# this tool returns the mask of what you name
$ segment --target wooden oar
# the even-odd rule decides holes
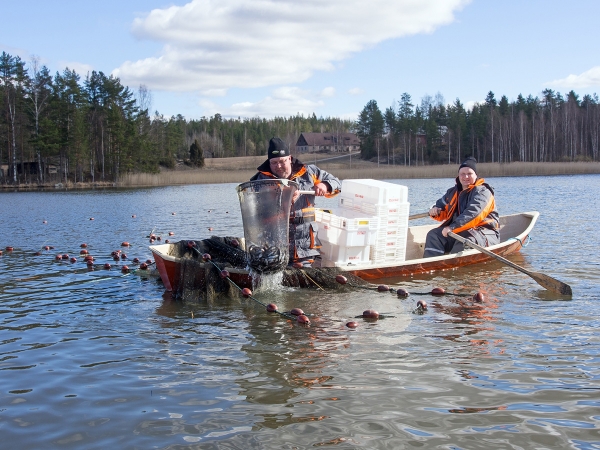
[[[424,212],[426,213],[421,213],[409,216],[409,220],[419,219],[421,218],[428,217],[430,216],[428,212]]]
[[[465,245],[475,249],[531,277],[540,285],[546,289],[565,295],[572,296],[572,290],[570,286],[556,279],[544,274],[528,270],[482,247],[450,231],[447,235],[461,242]]]

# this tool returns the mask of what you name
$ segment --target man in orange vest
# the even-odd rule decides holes
[[[462,243],[448,236],[448,232],[452,231],[470,241],[484,247],[500,243],[499,222],[499,216],[497,211],[492,187],[486,183],[484,179],[477,177],[476,168],[476,160],[470,156],[460,165],[455,186],[449,189],[443,197],[439,199],[429,212],[430,217],[438,221],[443,222],[440,226],[429,231],[426,238],[424,253],[424,258],[439,256],[449,253],[457,253],[465,249]]]

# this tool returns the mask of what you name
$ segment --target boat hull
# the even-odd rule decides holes
[[[403,261],[391,261],[385,264],[336,265],[335,270],[341,273],[347,273],[369,282],[387,278],[394,278],[453,269],[464,266],[482,263],[492,260],[493,258],[476,250],[468,249],[458,253],[431,258],[422,258],[426,233],[437,225],[409,227],[407,243],[407,259]],[[500,256],[506,256],[519,251],[528,238],[540,213],[534,211],[500,217],[502,243],[486,249]],[[182,266],[184,259],[176,252],[177,244],[163,244],[150,246],[160,275],[166,290],[176,292],[182,291]],[[205,289],[211,282],[209,274],[215,269],[212,263],[197,261],[191,285],[196,288]],[[240,288],[252,288],[252,276],[247,270],[227,267],[230,280]],[[284,276],[282,284],[293,287],[305,287],[309,285],[296,277]]]

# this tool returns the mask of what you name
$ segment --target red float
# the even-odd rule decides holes
[[[210,254],[206,253],[205,252],[202,256],[203,261],[210,261],[212,258]]]
[[[152,260],[148,259],[147,258],[146,262],[149,266],[150,265],[153,263]]]
[[[422,300],[418,300],[417,303],[417,308],[419,308],[423,310],[427,310],[427,305],[426,301]]]
[[[213,228],[212,227],[208,227],[208,231],[213,231]]]
[[[169,234],[169,236],[173,236],[175,233],[171,231],[167,234]]]
[[[439,287],[436,287],[432,289],[431,294],[435,296],[440,296],[445,295],[445,291],[444,289]]]
[[[170,241],[171,240],[167,239],[166,238],[165,243],[169,244],[167,243],[170,243]]]
[[[409,296],[409,295],[408,291],[402,288],[399,288],[396,292],[398,297],[400,298],[404,298]]]
[[[93,261],[94,259],[94,257],[90,255],[86,255],[84,258],[85,261]]]
[[[114,261],[120,261],[120,257],[119,254],[116,254],[113,258]]]
[[[42,253],[39,251],[38,251],[34,253],[34,256],[40,256]]]
[[[138,264],[140,262],[139,258],[135,257],[135,259],[134,257],[132,261],[134,264]]]
[[[485,297],[483,293],[479,291],[475,295],[474,293],[473,300],[475,302],[480,303],[484,301]]]
[[[303,268],[303,264],[300,262],[294,262],[292,265],[293,268],[299,269]]]
[[[46,250],[46,251],[50,250],[50,247],[48,246],[44,246],[44,250]]]
[[[55,260],[62,260],[62,256],[61,254],[57,254],[55,257]]]
[[[45,220],[44,219],[43,224],[47,224],[47,221]]]
[[[148,269],[148,265],[146,263],[142,263],[139,268],[142,270],[146,270]]]
[[[176,215],[176,213],[174,212],[172,212],[172,215]]]
[[[222,270],[220,273],[221,278],[223,278],[224,279],[229,277],[230,275],[229,271],[225,270]]]
[[[126,242],[122,242],[121,245],[123,247],[128,247],[130,246],[129,242],[125,241]]]
[[[136,217],[135,213],[133,216],[132,214],[132,218],[136,218]]]
[[[191,240],[187,242],[188,249],[189,247],[190,249],[196,247],[196,242]]]
[[[77,258],[75,257],[71,257],[70,260],[71,263],[73,263],[77,262]]]
[[[69,259],[69,255],[67,254],[63,254],[62,257],[63,260],[67,260]]]
[[[83,243],[79,246],[82,248],[87,248],[87,243]]]
[[[80,252],[80,255],[86,255],[88,254],[88,250],[84,249],[83,248]]]
[[[389,286],[385,285],[379,285],[377,289],[379,293],[380,292],[389,292]]]
[[[11,246],[7,246],[6,249],[7,252],[11,252],[15,249]]]
[[[308,317],[304,315],[299,315],[297,318],[297,322],[301,324],[310,324],[310,321]]]
[[[93,260],[87,260],[86,262],[87,266],[92,266],[94,265]]]
[[[347,280],[348,281],[346,277],[342,275],[336,275],[335,279],[337,283],[344,285],[347,284]]]
[[[359,322],[351,321],[347,323],[346,322],[346,327],[351,328],[357,328],[359,324],[357,323]]]
[[[105,263],[104,265],[104,269],[108,270],[111,269],[111,265],[109,263]]]
[[[266,310],[269,312],[276,312],[278,309],[277,305],[271,303],[266,306]]]
[[[128,256],[124,253],[123,252],[120,256],[122,260],[124,260],[128,258]]]
[[[302,309],[298,308],[293,308],[290,312],[290,314],[297,316],[304,315],[304,311]]]
[[[379,317],[379,313],[376,310],[371,309],[363,311],[363,315],[362,313],[363,318],[376,319],[380,318]]]
[[[129,271],[129,270],[128,266],[124,265],[126,266],[122,266],[121,271],[121,272],[126,273],[130,272]]]
[[[243,296],[243,297],[247,298],[252,296],[252,291],[248,288],[243,288],[241,292]]]

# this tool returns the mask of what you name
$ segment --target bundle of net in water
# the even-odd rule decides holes
[[[232,293],[230,282],[222,277],[220,272],[232,267],[242,269],[247,268],[247,257],[244,247],[244,240],[240,238],[214,236],[207,239],[196,241],[190,247],[190,241],[181,241],[173,245],[172,256],[180,256],[180,269],[177,292],[172,293],[178,298],[185,298],[189,299],[203,297],[210,298],[216,295]],[[312,267],[294,268],[288,265],[283,272],[283,285],[290,287],[332,289],[350,289],[355,286],[367,286],[369,283],[337,267]],[[346,284],[339,283],[336,279],[336,275],[343,275],[347,280]],[[202,255],[206,253],[210,254],[212,263],[205,263]]]

